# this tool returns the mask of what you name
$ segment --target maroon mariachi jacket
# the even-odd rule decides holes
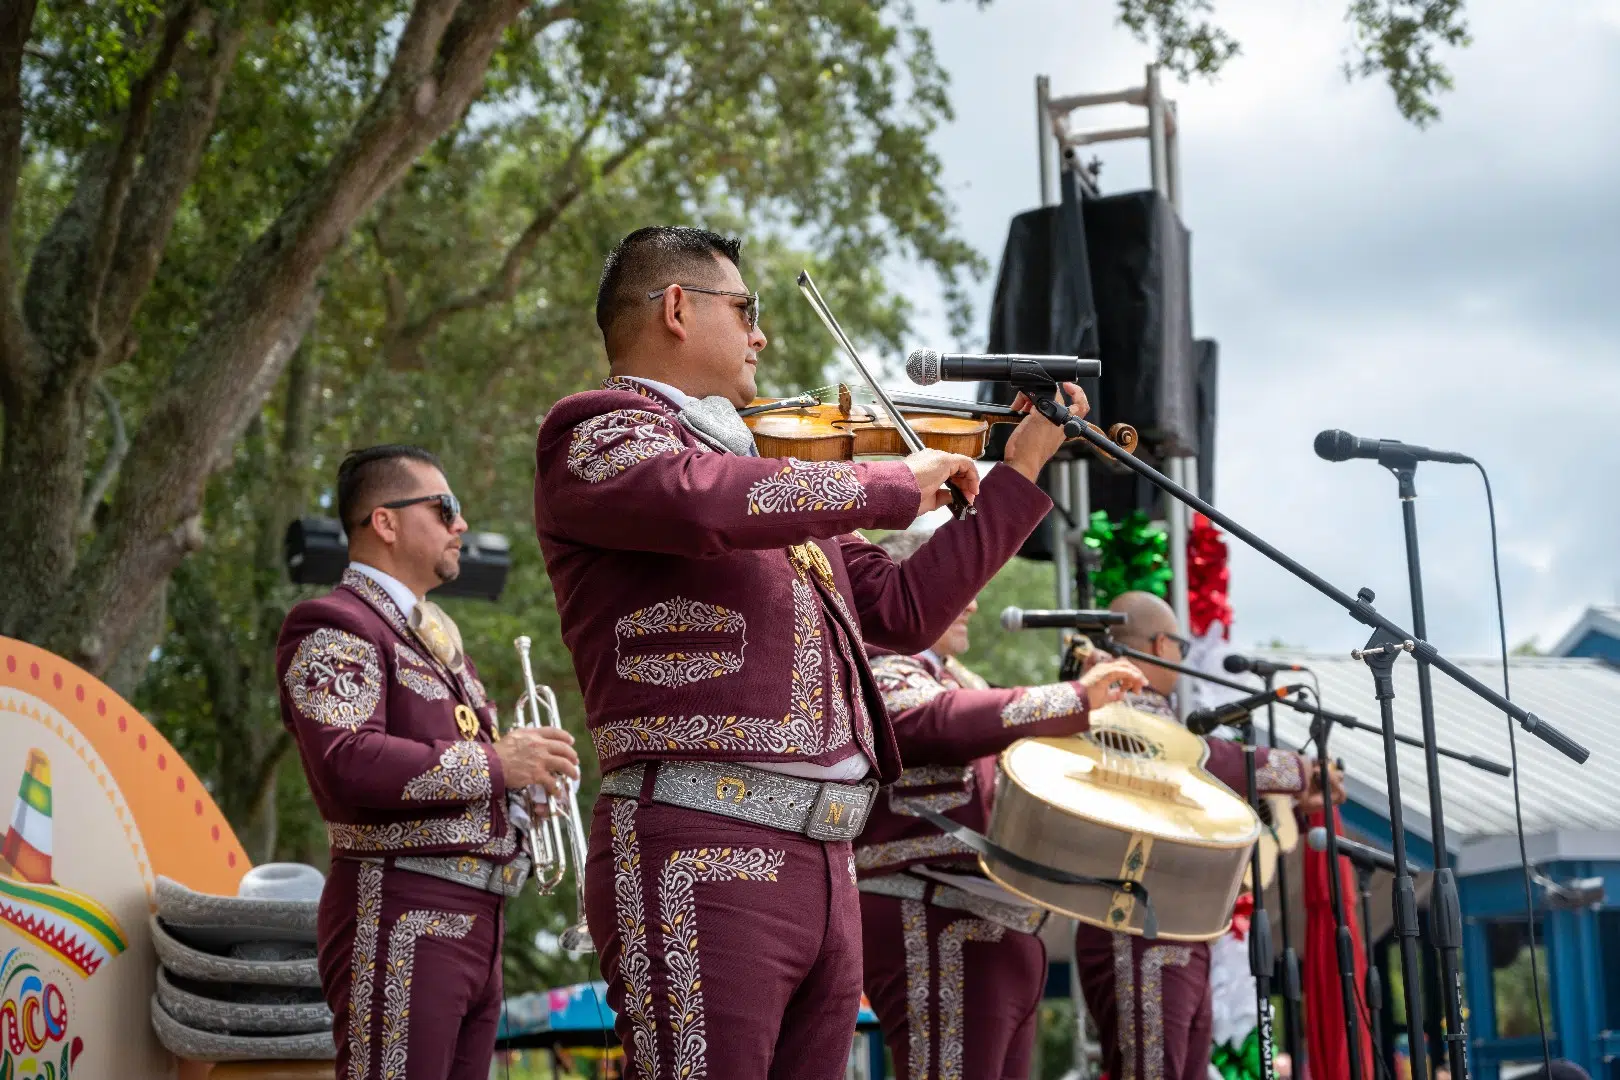
[[[1022,737],[1070,735],[1087,729],[1089,708],[1086,690],[1076,681],[1027,688],[995,689],[952,657],[940,663],[931,656],[873,655],[872,667],[894,727],[906,771],[885,790],[853,850],[859,878],[887,875],[919,862],[968,864],[961,869],[977,868],[977,859],[968,848],[916,814],[918,808],[930,809],[982,833],[989,825],[999,752]]]
[[[1046,494],[1015,471],[999,464],[983,479],[974,517],[947,523],[904,564],[852,532],[861,528],[905,528],[914,520],[921,493],[904,462],[818,462],[738,456],[713,450],[682,423],[675,405],[637,382],[612,377],[602,389],[569,396],[550,409],[537,435],[536,532],[557,598],[562,633],[582,688],[592,740],[604,773],[639,760],[679,759],[790,762],[830,765],[862,752],[885,781],[899,776],[899,754],[864,652],[865,642],[908,652],[932,642],[1022,543],[1051,506]]]
[[[351,569],[330,594],[295,605],[285,620],[276,649],[282,720],[294,736],[334,855],[377,855],[473,853],[497,863],[509,862],[519,850],[516,836],[507,823],[505,778],[493,748],[496,714],[469,659],[462,674],[449,671],[414,635],[398,607],[375,581]],[[456,719],[457,708],[471,708],[479,724],[475,740],[462,739]]]

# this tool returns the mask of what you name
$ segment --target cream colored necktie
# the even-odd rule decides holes
[[[437,605],[423,599],[415,605],[410,616],[410,626],[418,638],[445,667],[458,674],[464,670],[462,639],[458,628],[452,619]]]

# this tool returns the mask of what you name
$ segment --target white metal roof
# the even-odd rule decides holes
[[[1526,835],[1601,832],[1620,838],[1620,671],[1592,658],[1511,657],[1512,699],[1590,750],[1589,760],[1581,766],[1516,726]],[[1442,757],[1439,771],[1449,846],[1453,851],[1502,845],[1484,841],[1514,834],[1512,781]],[[1439,745],[1511,765],[1506,716],[1439,671],[1432,671],[1436,728]],[[1260,655],[1308,666],[1319,676],[1325,708],[1377,725],[1380,717],[1367,665],[1346,655],[1279,650]],[[1374,733],[1334,729],[1329,750],[1345,762],[1353,800],[1387,815],[1387,784],[1382,742]],[[1428,835],[1428,794],[1422,750],[1402,745],[1397,757],[1405,827],[1418,835]],[[1395,730],[1421,737],[1416,663],[1405,655],[1395,663]],[[1309,738],[1309,716],[1278,708],[1278,740],[1297,748]],[[1500,660],[1451,658],[1464,670],[1489,686],[1501,687]],[[1278,682],[1305,681],[1290,675]]]

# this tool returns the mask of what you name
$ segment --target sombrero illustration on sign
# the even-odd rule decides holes
[[[150,1004],[157,966],[150,928],[161,876],[197,892],[233,896],[250,864],[234,833],[195,774],[149,722],[97,679],[55,655],[20,641],[0,637],[0,797],[16,792],[0,843],[0,1031],[16,1031],[19,1039],[0,1039],[0,1075],[70,1077],[74,1080],[174,1077],[178,1063],[153,1032]]]

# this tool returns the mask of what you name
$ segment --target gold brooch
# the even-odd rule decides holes
[[[480,725],[475,713],[466,704],[457,704],[454,713],[456,724],[462,738],[468,740],[475,739],[480,729]]]
[[[807,574],[812,572],[830,588],[836,588],[831,564],[823,550],[812,541],[791,546],[788,550],[788,556],[791,564],[799,571]]]

